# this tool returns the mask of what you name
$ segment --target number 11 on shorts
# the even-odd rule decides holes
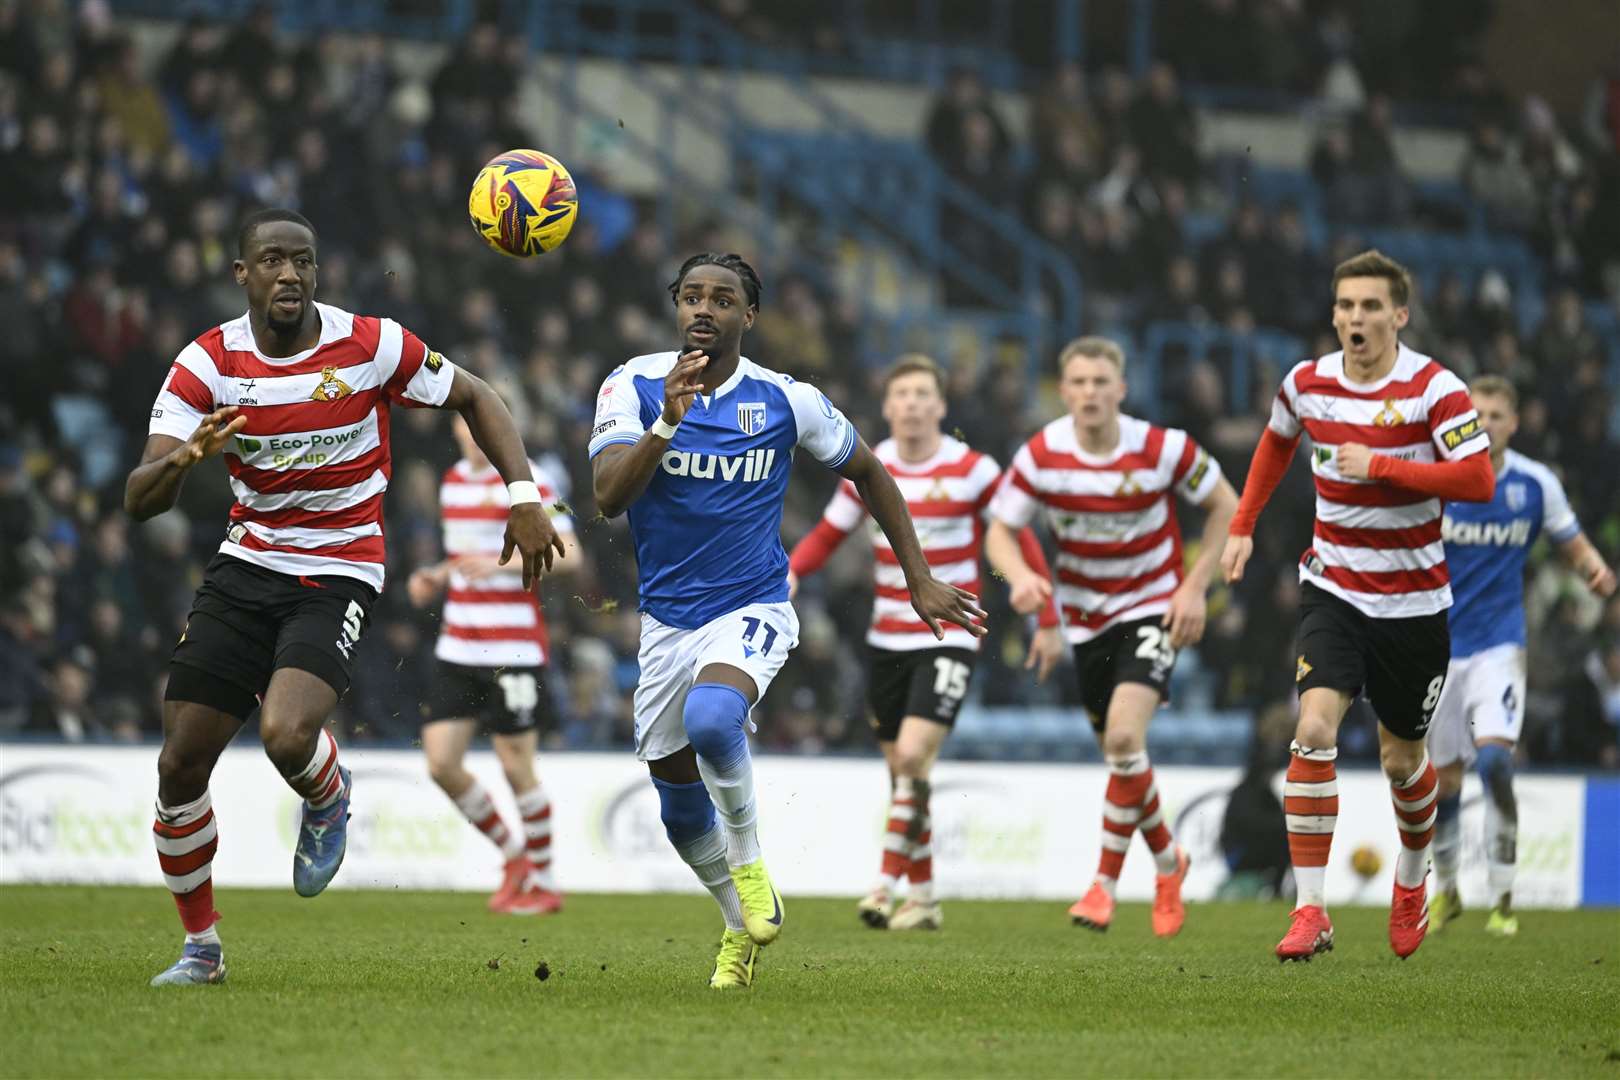
[[[764,635],[763,644],[756,650],[761,656],[768,655],[778,635],[778,631],[768,624],[763,623],[760,618],[749,616],[742,619],[746,628],[743,637],[745,655],[752,657],[756,651],[750,643],[754,640],[756,633],[763,627]]]

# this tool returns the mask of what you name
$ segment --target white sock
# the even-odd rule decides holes
[[[453,800],[466,819],[500,849],[505,860],[509,861],[523,854],[523,842],[507,824],[496,808],[490,793],[478,780],[474,779],[472,785]]]
[[[760,859],[762,855],[757,836],[757,818],[751,755],[745,753],[738,762],[729,768],[720,769],[700,755],[696,757],[700,774],[711,799],[725,828],[727,844],[727,857],[731,866],[742,866]]]
[[[1517,825],[1516,818],[1504,814],[1487,789],[1485,800],[1484,843],[1487,865],[1487,883],[1492,907],[1500,906],[1512,890],[1516,868],[1516,843]]]
[[[1308,867],[1294,866],[1293,870],[1296,887],[1296,907],[1313,906],[1325,908],[1325,881],[1326,867]]]
[[[731,878],[727,855],[727,839],[720,827],[714,827],[696,840],[674,845],[678,854],[692,869],[720,906],[727,929],[737,931],[745,929],[739,895]]]
[[[217,931],[217,923],[199,933],[186,933],[185,938],[186,944],[195,944],[222,947],[222,943]]]

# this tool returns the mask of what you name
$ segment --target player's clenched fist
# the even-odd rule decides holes
[[[665,422],[674,425],[679,424],[689,409],[693,398],[701,391],[701,375],[708,362],[708,355],[701,350],[692,350],[681,355],[664,380],[664,397],[663,418]]]
[[[1340,474],[1349,479],[1368,479],[1370,475],[1372,452],[1367,446],[1357,443],[1345,443],[1340,446],[1336,454],[1336,466]]]
[[[186,441],[172,453],[177,464],[190,467],[221,451],[237,433],[245,427],[248,418],[238,415],[238,406],[226,406],[209,414]]]
[[[978,604],[977,599],[972,593],[942,582],[929,574],[916,584],[908,584],[913,607],[937,638],[943,640],[944,634],[940,624],[946,622],[959,626],[978,638],[987,632],[982,623],[987,614]]]

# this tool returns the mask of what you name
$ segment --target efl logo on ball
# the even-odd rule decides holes
[[[552,250],[566,240],[578,215],[576,187],[567,169],[553,157],[535,149],[513,149],[493,158],[478,172],[469,195],[469,217],[476,231],[493,249],[515,257],[526,258]]]

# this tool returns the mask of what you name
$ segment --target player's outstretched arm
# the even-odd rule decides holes
[[[466,422],[473,438],[507,484],[512,499],[500,563],[505,566],[515,549],[521,556],[523,588],[532,588],[543,570],[550,571],[554,558],[564,555],[564,546],[539,498],[520,433],[504,401],[485,381],[458,367],[443,407],[457,410]]]
[[[929,570],[903,497],[892,477],[863,440],[857,437],[855,450],[839,471],[854,484],[862,501],[889,541],[905,575],[914,608],[938,638],[943,638],[942,622],[949,622],[962,627],[978,637],[987,633],[981,622],[987,616],[973,594],[936,580]]]
[[[645,431],[633,445],[608,445],[593,457],[593,492],[599,511],[608,519],[621,515],[644,492],[696,395],[701,391],[701,373],[708,363],[708,356],[699,349],[681,355],[664,380],[664,404],[658,423]]]
[[[246,417],[237,416],[237,406],[227,406],[208,414],[189,438],[183,441],[170,435],[154,434],[149,436],[140,462],[127,478],[124,504],[126,511],[138,521],[144,521],[172,508],[177,499],[186,475],[192,466],[221,451],[246,424]]]

